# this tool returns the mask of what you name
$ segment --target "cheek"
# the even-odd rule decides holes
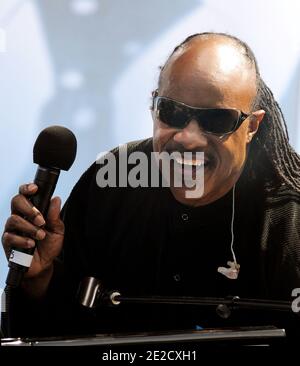
[[[237,171],[242,168],[246,158],[246,148],[247,150],[246,134],[242,133],[237,135],[233,135],[226,141],[222,147],[221,156],[223,156],[223,162],[228,165],[228,169]]]
[[[168,142],[175,132],[171,129],[167,127],[162,126],[162,124],[158,122],[154,122],[153,127],[153,142],[154,150],[159,152],[162,151],[167,142]]]

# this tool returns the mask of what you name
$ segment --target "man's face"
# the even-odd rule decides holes
[[[226,39],[198,40],[194,41],[184,50],[172,57],[163,72],[160,87],[158,91],[159,96],[168,97],[194,107],[213,108],[233,108],[238,109],[246,113],[250,112],[251,103],[256,93],[255,78],[255,71],[236,47]],[[265,111],[258,111],[244,122],[235,132],[222,138],[218,136],[205,133],[193,119],[185,128],[179,129],[168,126],[157,118],[154,118],[154,128],[153,139],[154,151],[161,152],[204,152],[205,163],[204,168],[204,194],[199,198],[187,198],[187,187],[174,187],[171,182],[171,190],[175,198],[182,203],[195,206],[204,205],[214,201],[226,194],[237,181],[242,171],[246,158],[248,145],[257,129]],[[199,162],[193,159],[191,164],[196,168]],[[183,166],[190,165],[191,161],[183,161]]]

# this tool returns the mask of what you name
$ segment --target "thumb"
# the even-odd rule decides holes
[[[49,230],[58,234],[64,234],[64,225],[61,219],[60,218],[61,205],[61,201],[60,197],[55,197],[51,199],[47,215],[47,227]]]

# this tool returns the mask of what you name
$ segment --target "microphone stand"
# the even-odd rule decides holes
[[[231,309],[264,310],[270,310],[277,311],[292,312],[292,301],[263,300],[261,299],[242,299],[237,296],[224,298],[206,297],[186,297],[188,296],[178,297],[150,296],[123,296],[119,291],[108,291],[104,289],[100,281],[92,277],[88,277],[81,282],[78,293],[79,302],[84,306],[89,308],[93,308],[104,305],[110,305],[117,306],[121,304],[157,304],[180,305],[187,305],[212,307],[216,307],[217,314],[222,318],[227,319],[231,314]]]
[[[159,296],[139,297],[133,297],[123,296],[117,292],[113,292],[100,299],[100,303],[104,304],[108,301],[113,305],[117,306],[122,303],[129,304],[157,304],[180,305],[189,305],[207,307],[216,307],[217,314],[222,318],[227,319],[231,314],[231,309],[262,310],[283,311],[287,312],[292,311],[291,306],[291,302],[285,301],[274,301],[270,300],[268,301],[256,299],[241,299],[237,296],[224,298],[202,297],[163,297]]]

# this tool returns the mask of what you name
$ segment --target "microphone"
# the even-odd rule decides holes
[[[47,213],[51,198],[56,186],[61,170],[67,171],[72,165],[76,157],[77,143],[75,135],[67,128],[60,126],[50,126],[40,132],[34,145],[33,152],[33,162],[39,165],[33,182],[38,186],[38,190],[36,194],[29,199],[44,217]],[[25,249],[12,249],[9,259],[9,270],[6,281],[7,286],[14,288],[18,287],[22,280],[24,274],[29,268],[31,264],[35,248]]]

